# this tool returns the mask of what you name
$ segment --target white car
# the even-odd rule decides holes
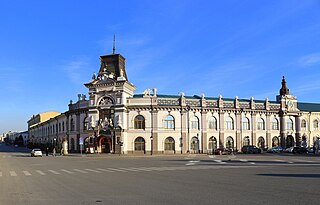
[[[32,149],[31,153],[31,157],[35,157],[39,156],[42,157],[42,151],[38,148],[34,148],[36,149]]]

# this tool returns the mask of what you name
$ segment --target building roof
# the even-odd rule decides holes
[[[311,112],[320,112],[320,104],[318,103],[310,103],[298,102],[298,108],[300,111]]]
[[[157,94],[157,97],[160,98],[179,98],[182,96],[178,95],[171,95],[161,94]],[[198,95],[195,95],[191,96],[183,96],[187,99],[201,99],[202,97]],[[135,98],[143,98],[144,96],[144,94],[136,94],[132,97]],[[216,97],[205,97],[206,100],[218,100],[218,98]],[[222,98],[223,101],[233,101],[236,99],[232,98]],[[249,102],[252,100],[248,99],[238,99],[239,102]],[[254,102],[259,103],[263,103],[266,101],[264,100],[254,100]],[[270,101],[269,99],[269,103],[278,103],[275,101]]]

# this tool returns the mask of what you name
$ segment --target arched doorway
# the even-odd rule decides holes
[[[275,137],[272,138],[272,147],[280,146],[279,145],[279,138],[275,136]]]
[[[243,138],[243,146],[247,146],[250,145],[250,140],[249,136],[247,136]]]
[[[293,147],[294,145],[294,139],[292,135],[288,135],[286,139],[286,147],[288,148],[289,147]]]
[[[199,153],[199,141],[197,137],[192,137],[191,142],[191,151],[193,151],[193,153]]]
[[[137,152],[141,152],[145,153],[145,142],[144,138],[140,137],[137,137],[134,142],[134,151]]]
[[[112,141],[111,137],[101,136],[99,142],[100,147],[101,151],[101,153],[111,153],[112,147]]]
[[[170,153],[174,153],[175,151],[175,140],[171,137],[167,137],[165,140],[164,149],[165,147],[165,152]]]
[[[214,153],[217,148],[217,139],[215,137],[211,137],[209,140],[208,149],[209,154],[214,154]]]
[[[71,138],[70,147],[70,151],[73,152],[74,152],[75,148],[75,142],[74,138]]]
[[[227,136],[226,143],[226,148],[229,149],[230,149],[234,150],[234,141],[232,137],[230,135],[228,138]]]
[[[263,137],[259,137],[258,140],[258,147],[262,149],[266,148],[265,147],[265,141]]]

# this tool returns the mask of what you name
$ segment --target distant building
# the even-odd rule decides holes
[[[4,134],[7,142],[11,143],[12,144],[17,144],[21,146],[25,146],[27,145],[29,140],[29,136],[28,131],[10,131]]]
[[[116,153],[165,153],[209,153],[218,147],[225,147],[240,150],[243,145],[255,145],[261,148],[277,146],[287,147],[296,146],[312,146],[314,141],[320,137],[319,123],[320,119],[320,104],[298,102],[297,98],[290,94],[284,76],[282,80],[282,86],[274,102],[268,99],[263,100],[231,98],[215,97],[208,97],[201,95],[185,96],[183,92],[178,95],[170,95],[158,94],[156,89],[146,89],[143,94],[133,94],[136,88],[128,79],[125,67],[125,58],[119,54],[100,56],[101,65],[98,74],[93,74],[91,81],[84,84],[88,89],[88,100],[84,94],[79,94],[77,102],[70,101],[69,110],[65,112],[42,121],[34,116],[28,121],[30,137],[34,143],[47,144],[63,147],[65,151],[78,152],[82,149],[87,152]]]

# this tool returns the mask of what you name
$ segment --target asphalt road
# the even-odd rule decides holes
[[[320,182],[320,156],[263,154],[257,155],[214,156],[200,155],[156,156],[130,156],[100,155],[82,156],[78,155],[66,156],[47,156],[32,158],[26,149],[7,146],[1,143],[0,148],[0,205],[28,204],[32,205],[71,204],[91,205],[102,204],[185,204],[319,204],[320,200],[319,192]]]

